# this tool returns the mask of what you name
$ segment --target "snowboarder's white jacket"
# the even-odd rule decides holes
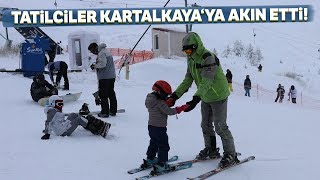
[[[297,93],[296,89],[293,89],[292,91],[291,87],[288,94],[290,96],[291,94],[291,98],[297,98]]]
[[[46,106],[44,110],[44,112],[47,116],[47,118],[45,122],[45,128],[44,133],[49,134],[50,134],[53,132],[57,135],[59,136],[63,134],[65,132],[71,127],[71,121],[67,119],[65,119],[65,114],[59,111],[55,108],[54,107]]]
[[[177,112],[175,108],[171,108],[166,104],[164,100],[162,100],[159,98],[153,93],[149,93],[146,98],[145,102],[145,106],[147,107],[149,114],[149,118],[148,125],[154,126],[157,127],[166,127],[167,125],[167,121],[168,115],[173,115],[177,114]]]

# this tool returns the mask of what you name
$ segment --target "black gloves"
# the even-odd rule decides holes
[[[188,108],[184,110],[184,112],[188,112],[194,109],[196,106],[201,100],[202,99],[198,96],[193,96],[193,99],[185,104],[188,104],[190,106]]]
[[[174,106],[177,99],[179,99],[175,92],[174,91],[166,101],[166,104],[170,107]]]
[[[50,134],[46,134],[42,136],[41,139],[44,140],[48,140],[50,138]]]
[[[90,67],[93,71],[95,69],[95,65],[93,64],[91,64]]]
[[[95,103],[96,105],[100,105],[101,103],[101,99],[99,98],[95,98]]]

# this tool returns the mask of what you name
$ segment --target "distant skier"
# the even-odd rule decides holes
[[[111,124],[105,122],[90,115],[85,118],[78,114],[74,113],[70,114],[66,120],[63,111],[62,113],[63,103],[63,99],[57,95],[54,95],[49,98],[49,104],[45,108],[44,112],[47,116],[45,123],[45,130],[42,132],[46,133],[41,137],[42,140],[46,140],[50,138],[50,133],[51,135],[53,131],[57,136],[70,136],[80,124],[83,127],[87,130],[91,131],[92,134],[97,135],[101,135],[102,137],[106,137],[108,131],[111,126]]]
[[[246,78],[244,82],[245,96],[246,96],[250,97],[251,83],[251,81],[249,75],[246,75]]]
[[[295,89],[294,85],[292,85],[289,90],[288,94],[289,98],[289,100],[288,98],[289,101],[291,96],[292,103],[296,104],[294,103],[296,103],[297,93],[296,89]]]
[[[58,94],[58,90],[52,85],[47,81],[45,79],[44,75],[40,73],[33,77],[33,83],[31,84],[30,91],[32,99],[36,102],[38,102],[40,98],[48,97],[52,95],[56,95]]]
[[[278,86],[277,91],[276,89],[277,95],[275,101],[276,102],[277,102],[280,96],[280,94],[281,84],[278,84]]]
[[[55,87],[59,87],[60,86],[60,82],[62,77],[64,78],[64,85],[63,90],[69,90],[69,83],[67,69],[68,69],[68,65],[63,61],[56,61],[54,62],[49,62],[47,66],[49,72],[50,78],[52,82],[55,86]],[[55,82],[53,77],[55,72],[57,73],[56,80]]]
[[[230,91],[233,92],[232,81],[233,76],[230,70],[228,68],[227,70],[226,77],[228,82],[229,88]]]
[[[280,98],[279,102],[282,103],[284,98],[285,91],[284,86],[281,86],[280,90],[279,94],[280,92]]]
[[[259,72],[263,71],[262,70],[262,66],[263,65],[259,64],[258,69]]]
[[[279,104],[280,103],[282,103],[284,98],[285,91],[284,86],[283,86],[280,84],[279,83],[277,90],[277,98],[276,96],[275,102],[277,102],[279,98]]]
[[[173,108],[170,108],[165,101],[169,98],[167,97],[172,94],[172,90],[170,85],[166,81],[160,80],[155,82],[155,83],[152,87],[153,92],[148,94],[145,101],[145,104],[148,110],[149,114],[148,128],[150,139],[150,143],[146,154],[148,158],[143,160],[143,164],[140,166],[143,168],[154,166],[155,174],[164,171],[169,170],[170,168],[169,164],[165,163],[168,161],[168,152],[170,149],[168,141],[167,128],[166,129],[168,115],[174,115],[180,113],[189,107],[189,105],[184,105]],[[156,154],[159,154],[157,159]]]

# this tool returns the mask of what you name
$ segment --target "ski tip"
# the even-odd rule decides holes
[[[255,158],[255,156],[250,156],[249,158],[252,160],[256,159]]]
[[[179,157],[176,155],[171,158],[177,160],[178,160]]]

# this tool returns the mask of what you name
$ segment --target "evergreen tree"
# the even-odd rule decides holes
[[[241,57],[243,55],[244,51],[245,47],[244,49],[244,46],[241,41],[237,40],[236,40],[233,45],[233,52],[235,56]]]

